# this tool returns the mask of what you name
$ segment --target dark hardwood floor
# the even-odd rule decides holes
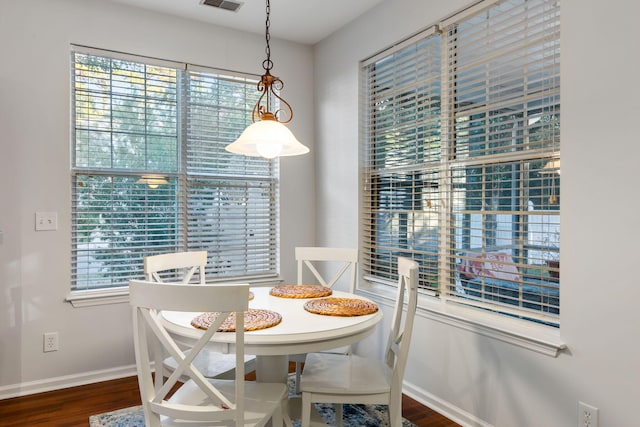
[[[119,409],[139,405],[140,401],[136,376],[119,379],[26,396],[0,400],[0,425],[7,427],[73,427],[77,426],[88,427],[88,416]],[[459,427],[459,425],[412,399],[403,395],[403,416],[414,423],[419,427]]]

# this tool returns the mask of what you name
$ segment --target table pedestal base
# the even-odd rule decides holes
[[[290,397],[288,401],[288,413],[290,419],[301,420],[302,404],[302,398],[298,396],[294,397]],[[311,414],[311,427],[326,427],[327,424],[314,407],[312,407]],[[289,427],[291,425],[284,423]]]
[[[288,380],[289,355],[277,355],[275,356],[256,356],[256,380],[260,382],[274,382],[287,384]],[[290,397],[286,403],[288,416],[284,418],[286,427],[292,427],[292,419],[300,420],[301,414],[301,406],[302,400],[300,396]],[[311,410],[311,426],[326,426],[326,424],[317,411]],[[271,425],[270,421],[267,426]]]
[[[256,357],[256,380],[260,382],[282,383],[287,384],[288,370],[288,355],[264,356],[260,355]]]

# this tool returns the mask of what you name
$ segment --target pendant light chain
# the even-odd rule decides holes
[[[270,71],[273,67],[273,63],[270,58],[270,34],[269,30],[270,26],[270,0],[266,0],[266,20],[265,25],[266,29],[265,34],[266,46],[265,51],[267,58],[263,63],[263,67],[266,71]]]

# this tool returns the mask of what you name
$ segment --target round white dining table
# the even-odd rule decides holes
[[[255,296],[249,303],[250,308],[271,310],[280,314],[282,318],[281,323],[268,328],[245,332],[245,353],[256,355],[257,368],[256,373],[257,381],[268,382],[286,382],[288,371],[288,356],[292,354],[307,353],[328,350],[355,343],[370,335],[383,317],[380,310],[372,314],[360,316],[330,316],[311,313],[305,310],[303,306],[309,299],[287,298],[276,297],[269,294],[270,287],[254,287],[250,290]],[[190,346],[203,332],[191,326],[191,320],[200,313],[163,311],[161,315],[167,329],[177,341]],[[216,347],[224,352],[234,353],[235,333],[215,333],[209,346]],[[335,290],[331,296],[341,298],[358,298],[369,301],[361,296]]]

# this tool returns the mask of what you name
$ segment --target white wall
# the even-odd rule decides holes
[[[578,399],[600,408],[600,426],[634,426],[635,407],[640,400],[640,344],[638,338],[640,287],[635,276],[638,197],[636,167],[640,146],[634,127],[640,115],[637,48],[639,4],[629,1],[562,0],[562,334],[569,348],[555,359],[418,315],[406,381],[417,398],[469,424],[482,421],[497,426],[576,426]],[[262,37],[144,12],[97,0],[1,1],[0,8],[0,229],[0,349],[0,393],[30,392],[38,388],[122,373],[133,364],[128,306],[121,304],[75,309],[63,301],[69,288],[69,42],[243,71],[259,73],[264,49]],[[358,61],[464,5],[468,0],[389,0],[319,45],[313,59],[307,47],[272,40],[275,73],[287,83],[285,97],[297,110],[292,129],[314,154],[282,160],[282,239],[283,277],[294,279],[293,246],[307,244],[317,243],[340,246],[356,246],[358,242]],[[56,232],[33,232],[33,214],[38,210],[58,211],[60,227]],[[42,332],[60,331],[60,352],[42,354]],[[315,98],[309,92],[315,74]]]
[[[636,410],[640,397],[640,342],[638,335],[640,320],[640,285],[636,276],[639,201],[637,167],[640,145],[635,126],[640,116],[640,61],[638,54],[640,4],[631,1],[561,0],[562,98],[562,255],[561,334],[569,349],[554,358],[418,315],[405,382],[416,397],[464,423],[503,426],[561,427],[577,425],[577,406],[579,399],[599,408],[600,426],[611,427],[638,425]],[[315,55],[316,94],[317,228],[321,244],[350,246],[358,244],[358,170],[358,62],[465,5],[469,0],[387,0],[378,7],[317,45]]]
[[[130,8],[111,2],[91,0],[47,0],[15,1],[1,0],[0,5],[0,198],[0,259],[0,396],[34,391],[43,388],[123,374],[134,365],[129,306],[123,303],[75,309],[65,301],[70,285],[70,114],[70,47],[72,43],[239,71],[261,74],[264,55],[264,36],[237,32]],[[281,160],[282,277],[289,281],[295,281],[294,246],[314,244],[313,154]],[[295,108],[295,117],[290,126],[298,138],[314,151],[313,136],[312,51],[310,47],[271,39],[273,73],[285,81],[284,96]],[[57,211],[59,231],[34,232],[35,211]],[[42,334],[49,331],[60,331],[60,351],[42,353]]]

